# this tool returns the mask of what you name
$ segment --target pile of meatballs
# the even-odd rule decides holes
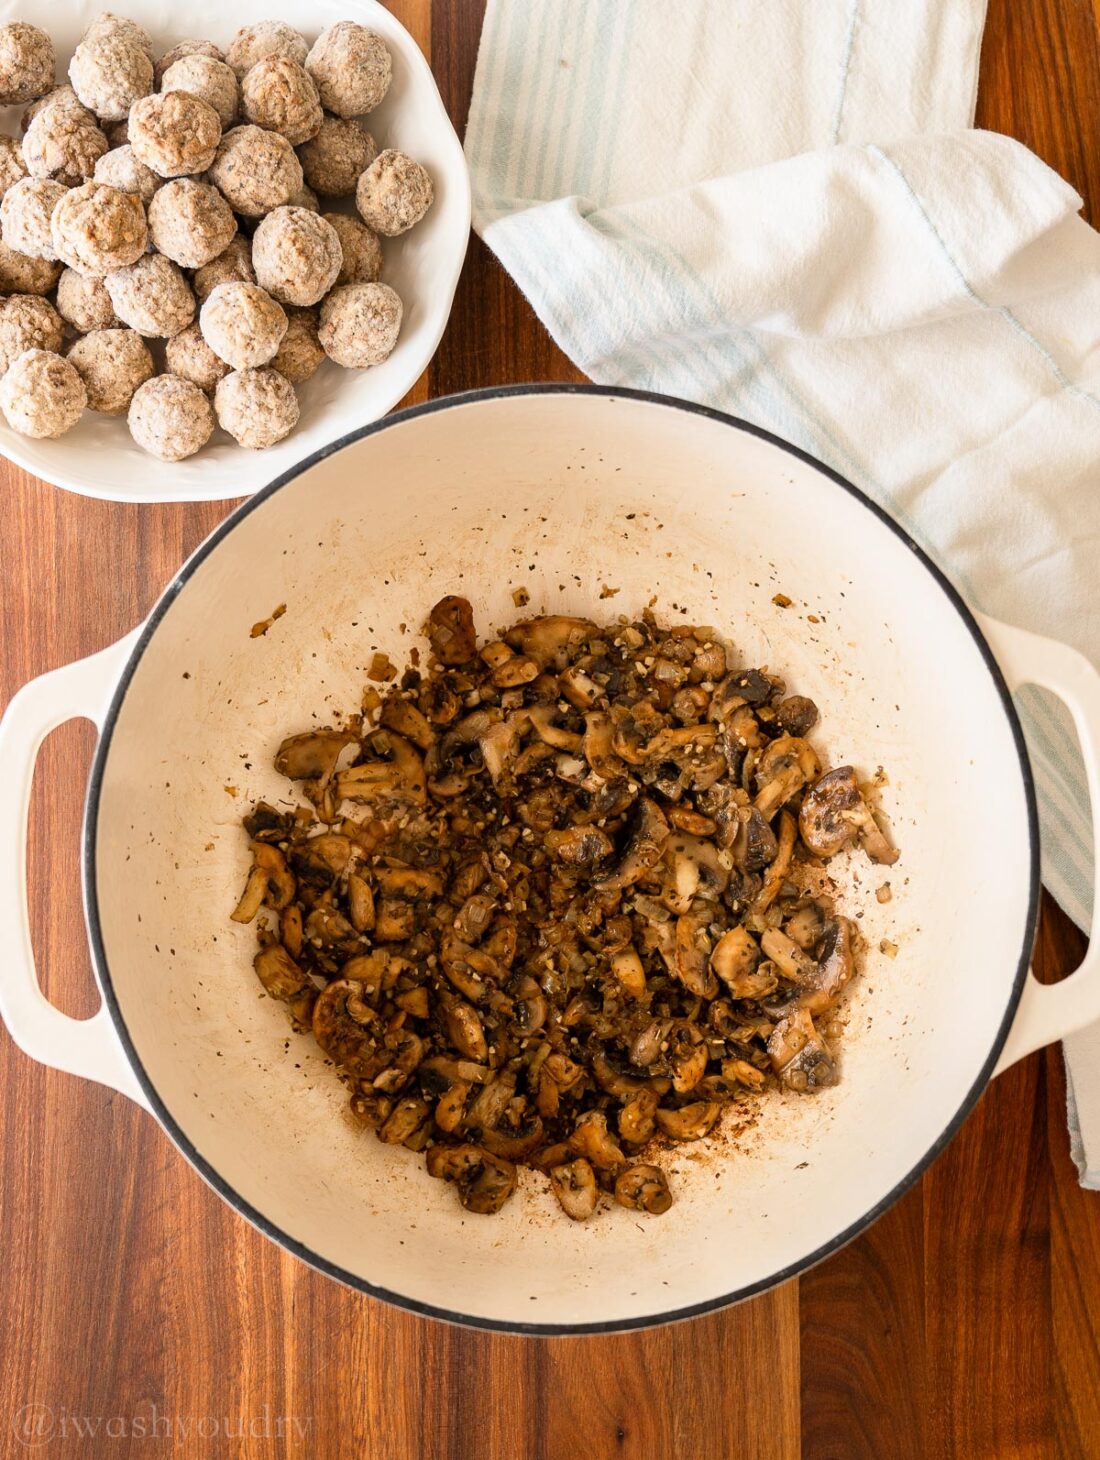
[[[69,64],[69,85],[56,86],[54,46],[46,32],[22,20],[0,27],[0,105],[25,104],[22,140],[0,135],[0,407],[11,429],[33,438],[58,438],[75,425],[85,409],[125,417],[140,447],[164,461],[178,462],[203,448],[217,424],[244,447],[261,450],[288,436],[300,417],[295,387],[311,377],[326,357],[346,368],[365,369],[384,362],[396,345],[403,314],[402,299],[381,279],[381,238],[402,234],[422,219],[433,201],[433,182],[422,164],[394,149],[381,150],[359,119],[383,101],[391,81],[391,55],[379,36],[351,20],[332,24],[312,44],[284,22],[266,21],[240,28],[224,53],[207,40],[185,40],[155,61],[151,36],[134,21],[104,12],[88,27]],[[358,215],[326,209],[352,198]],[[149,347],[163,340],[162,361]]]

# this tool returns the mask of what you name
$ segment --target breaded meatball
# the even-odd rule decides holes
[[[41,97],[54,86],[55,68],[55,54],[52,40],[43,30],[25,21],[14,21],[0,27],[0,105],[18,104]]]
[[[102,279],[84,275],[66,267],[57,282],[57,309],[62,318],[75,329],[83,333],[115,327],[119,322]]]
[[[339,237],[334,228],[317,214],[300,208],[283,207],[274,210],[259,223],[252,240],[252,260],[258,284],[280,302],[301,306],[314,305],[333,287],[342,262],[342,252]]]
[[[378,233],[388,237],[397,236],[415,225],[425,214],[433,201],[434,191],[430,175],[420,163],[396,150],[388,149],[380,153],[360,178],[356,190],[356,206],[365,223]]]
[[[305,142],[316,135],[322,125],[323,115],[316,87],[310,76],[300,64],[284,56],[267,56],[248,70],[241,83],[241,108],[248,121],[284,136],[293,146]]]
[[[342,264],[336,280],[336,285],[376,282],[381,275],[383,264],[383,250],[378,236],[364,224],[347,215],[338,213],[324,213],[323,217],[336,231],[340,239],[342,251]]]
[[[218,114],[223,129],[228,128],[237,119],[239,103],[239,87],[236,75],[224,61],[210,56],[192,54],[176,60],[164,73],[161,86],[162,91],[180,91],[197,96],[209,104]]]
[[[290,26],[278,21],[263,21],[240,28],[234,35],[226,53],[226,60],[240,79],[258,62],[268,56],[283,56],[300,64],[304,63],[308,49],[304,37]]]
[[[203,336],[212,351],[237,371],[266,364],[277,352],[288,327],[287,314],[276,301],[258,285],[239,282],[219,284],[202,305],[199,321]]]
[[[134,263],[144,254],[148,235],[145,209],[140,197],[92,180],[66,192],[54,208],[51,220],[51,231],[56,255],[66,265],[88,275],[101,276]]]
[[[236,370],[218,382],[215,393],[215,409],[219,425],[243,446],[255,450],[265,449],[286,437],[299,421],[299,407],[294,388],[288,380],[272,368]]]
[[[96,123],[95,115],[80,103],[72,87],[66,84],[54,88],[30,103],[24,110],[21,117],[21,132],[25,135],[34,119],[44,107],[56,104],[65,106],[91,125]]]
[[[196,322],[167,342],[166,357],[169,373],[192,382],[211,395],[219,380],[229,373],[230,366],[213,353],[203,337],[199,326]]]
[[[348,368],[367,368],[382,363],[392,352],[399,334],[403,311],[402,302],[394,290],[381,282],[340,286],[327,297],[321,307],[319,337],[326,354],[337,363]]]
[[[129,122],[128,118],[105,124],[103,129],[111,149],[116,149],[129,145]]]
[[[136,195],[147,205],[158,189],[164,185],[164,180],[137,158],[132,147],[127,144],[112,149],[103,155],[96,163],[93,175],[94,181],[106,184],[124,192]]]
[[[143,336],[169,338],[188,326],[195,315],[195,298],[178,266],[156,253],[145,255],[129,266],[109,273],[104,282],[116,314],[120,320]]]
[[[149,453],[169,462],[177,462],[194,454],[208,441],[215,424],[214,412],[206,395],[193,382],[170,375],[161,375],[147,381],[135,392],[128,411],[128,424],[134,441]]]
[[[224,62],[224,54],[220,48],[209,40],[197,39],[187,39],[174,46],[155,63],[154,72],[154,80],[158,89],[172,89],[162,87],[161,83],[167,70],[178,61],[188,56],[201,56]]]
[[[0,306],[0,376],[15,359],[26,350],[36,349],[55,353],[60,352],[64,336],[64,322],[50,302],[41,296],[18,294],[5,299]]]
[[[86,405],[86,390],[76,369],[59,354],[41,349],[30,349],[18,355],[0,381],[0,408],[12,429],[24,435],[39,439],[56,439],[77,423]]]
[[[7,244],[0,240],[0,294],[21,294],[44,295],[50,293],[57,283],[62,271],[62,263],[40,259],[36,259],[10,248]]]
[[[125,414],[135,391],[156,373],[152,357],[141,336],[131,329],[115,328],[89,333],[74,343],[68,352],[67,359],[76,369],[85,385],[88,408],[101,413],[115,416]]]
[[[121,40],[142,50],[152,60],[154,53],[152,37],[138,22],[106,10],[99,14],[85,30],[82,40],[94,42],[107,39]]]
[[[384,99],[392,78],[392,62],[390,53],[382,38],[360,24],[342,20],[323,31],[308,53],[305,64],[317,87],[323,107],[338,117],[349,118],[369,112]]]
[[[223,253],[237,231],[237,223],[229,204],[215,187],[189,178],[182,178],[166,182],[150,203],[148,211],[149,228],[154,247],[165,256],[185,268],[201,268]]]
[[[326,356],[318,340],[318,318],[315,309],[287,307],[288,327],[278,351],[271,361],[271,367],[295,385],[302,383],[312,377]]]
[[[326,117],[316,135],[297,149],[306,182],[321,196],[339,198],[353,195],[360,175],[371,165],[377,155],[377,147],[371,134],[356,120]]]
[[[210,169],[210,180],[218,187],[234,210],[247,217],[257,218],[286,203],[304,185],[301,166],[291,144],[282,136],[253,125],[243,125],[230,130],[222,140]]]
[[[26,166],[23,159],[21,143],[17,138],[0,134],[0,198],[19,180],[28,176]]]
[[[102,120],[118,121],[127,117],[131,106],[137,99],[150,93],[153,87],[153,64],[149,55],[120,31],[87,37],[76,47],[69,68],[69,77],[78,99]]]
[[[133,105],[129,118],[130,144],[138,158],[159,175],[166,178],[196,174],[205,171],[213,163],[221,136],[221,124],[216,111],[206,102],[185,92],[167,92],[143,97]]]
[[[38,109],[28,127],[23,142],[23,157],[29,173],[37,177],[51,177],[70,186],[75,186],[91,177],[98,159],[108,150],[107,138],[88,111],[74,98],[59,97]]]
[[[204,301],[218,284],[230,282],[256,282],[251,260],[251,244],[246,237],[238,233],[224,251],[210,263],[196,270],[192,279],[192,285],[199,302]]]
[[[56,260],[58,256],[53,240],[50,221],[54,208],[68,190],[63,184],[44,178],[25,178],[5,192],[0,204],[0,230],[4,241],[9,247],[34,258]]]

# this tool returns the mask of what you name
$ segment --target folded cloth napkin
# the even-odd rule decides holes
[[[517,282],[560,347],[596,382],[652,389],[717,406],[776,432],[851,478],[919,539],[975,606],[1100,657],[1100,238],[1077,215],[1082,199],[1050,169],[1012,139],[972,129],[984,0],[815,0],[692,0],[671,9],[661,0],[488,0],[465,144],[474,186],[474,226]],[[1089,924],[1092,851],[1083,768],[1068,712],[1044,691],[1026,690],[1017,696],[1040,795],[1044,880],[1075,922]],[[1071,1132],[1084,1183],[1100,1187],[1100,1026],[1069,1042]]]

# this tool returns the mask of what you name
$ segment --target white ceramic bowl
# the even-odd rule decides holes
[[[1038,898],[1038,854],[1030,774],[1008,687],[1029,679],[1060,691],[1075,712],[1096,796],[1100,679],[1073,651],[973,616],[909,540],[855,490],[793,449],[721,415],[675,402],[593,388],[529,387],[445,400],[386,420],[268,488],[230,517],[187,563],[141,630],[106,652],[34,682],[13,701],[0,728],[0,916],[9,935],[0,967],[0,1011],[17,1041],[38,1059],[103,1081],[147,1104],[185,1154],[231,1204],[284,1246],[346,1282],[424,1312],[527,1331],[605,1330],[685,1316],[740,1298],[805,1267],[860,1230],[907,1186],[948,1140],[996,1068],[1100,1014],[1100,955],[1060,985],[1042,989],[1027,973]],[[670,1157],[676,1204],[666,1218],[643,1221],[617,1207],[582,1227],[564,1220],[541,1177],[531,1177],[497,1218],[470,1217],[416,1156],[350,1128],[344,1090],[308,1039],[287,1040],[285,1011],[261,995],[251,967],[255,931],[228,922],[249,861],[239,817],[252,798],[286,794],[270,763],[281,737],[357,703],[374,648],[403,663],[428,606],[449,590],[469,595],[483,630],[513,619],[515,586],[529,589],[532,612],[637,613],[655,594],[663,614],[722,627],[747,664],[767,663],[821,706],[820,740],[828,757],[888,769],[884,801],[901,853],[886,907],[871,895],[884,876],[857,856],[847,872],[870,952],[851,994],[840,1085],[811,1097],[775,1095],[744,1142],[679,1148]],[[84,1025],[45,1004],[34,977],[23,894],[25,818],[34,752],[49,727],[76,713],[102,724],[85,821],[85,892],[92,947],[106,1005]],[[282,601],[288,609],[260,639],[248,630]],[[899,945],[894,962],[875,951],[882,937]]]
[[[448,117],[426,59],[406,29],[376,0],[241,0],[229,7],[214,0],[189,0],[183,5],[170,5],[164,0],[129,0],[112,8],[144,25],[154,37],[158,57],[183,38],[201,36],[225,47],[239,26],[263,19],[281,19],[300,29],[310,42],[328,23],[353,18],[383,36],[393,56],[393,80],[386,99],[365,121],[380,146],[393,146],[421,160],[434,178],[435,200],[425,219],[406,235],[384,242],[384,278],[402,297],[405,312],[399,343],[385,363],[365,371],[346,371],[327,361],[299,391],[301,421],[288,438],[262,453],[245,450],[219,429],[200,453],[178,464],[163,463],[142,451],[131,439],[125,421],[86,412],[77,426],[58,441],[37,441],[17,434],[0,415],[0,453],[43,480],[87,496],[131,502],[217,500],[250,494],[326,444],[384,415],[410,389],[431,360],[446,325],[468,241],[470,221],[469,180],[462,148]],[[58,83],[66,82],[70,56],[88,22],[105,8],[103,0],[69,0],[44,7],[37,16],[24,0],[0,0],[0,24],[19,18],[34,20],[50,32],[58,53]],[[22,106],[1,110],[0,130],[18,136]]]

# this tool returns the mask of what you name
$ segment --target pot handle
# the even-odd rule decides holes
[[[1091,803],[1094,845],[1094,908],[1100,914],[1100,675],[1087,658],[1071,647],[982,615],[975,615],[1012,691],[1024,684],[1035,684],[1056,693],[1071,712],[1080,741]],[[1063,1038],[1100,1019],[1100,939],[1093,937],[1079,968],[1055,985],[1041,985],[1030,971],[1026,979],[1017,1013],[994,1073],[999,1074],[1027,1054]]]
[[[34,1061],[100,1082],[124,1094],[148,1110],[148,1103],[118,1038],[105,1003],[90,1019],[78,1020],[59,1011],[43,996],[36,973],[27,902],[26,844],[33,773],[40,746],[50,731],[71,718],[87,717],[100,729],[120,674],[140,631],[136,630],[105,650],[30,680],[11,700],[0,722],[0,763],[5,769],[0,781],[0,925],[9,933],[5,956],[0,962],[0,1017],[17,1045]]]

